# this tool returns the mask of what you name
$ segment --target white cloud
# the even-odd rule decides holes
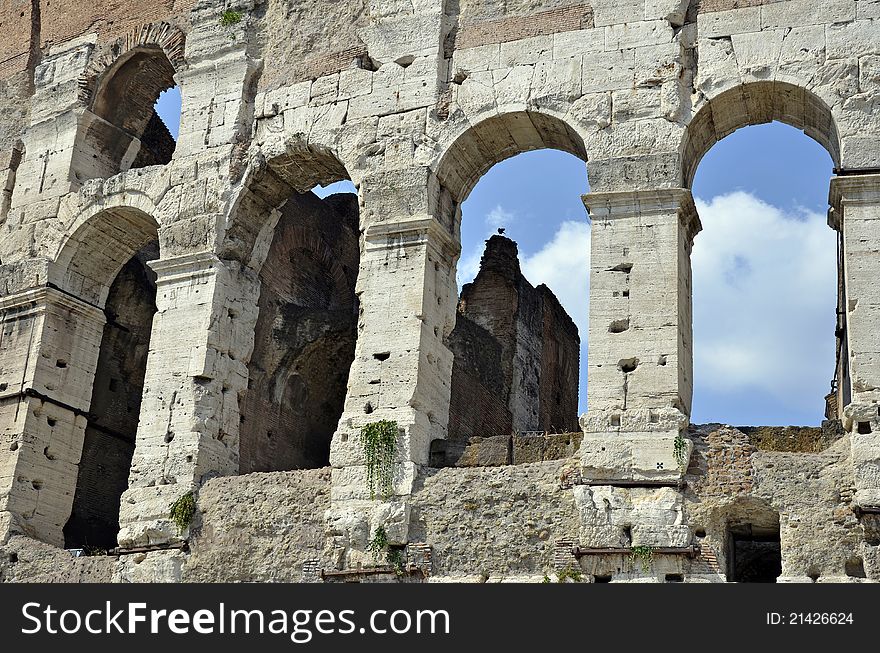
[[[533,255],[524,258],[521,263],[524,276],[535,286],[543,283],[551,289],[578,327],[582,342],[586,342],[588,319],[589,295],[590,226],[586,221],[567,221],[562,223],[552,239],[540,250]]]
[[[705,231],[697,236],[693,251],[695,385],[713,393],[756,391],[777,399],[788,408],[819,405],[833,374],[836,295],[836,240],[823,215],[804,211],[794,215],[770,205],[745,192],[735,192],[706,201],[696,200]]]
[[[485,223],[488,228],[492,229],[496,229],[500,227],[507,227],[514,222],[514,214],[506,210],[499,205],[496,206],[485,218]]]
[[[756,397],[770,398],[781,415],[821,412],[821,401],[833,376],[836,293],[836,234],[826,225],[825,215],[804,211],[786,212],[744,192],[735,192],[706,201],[696,200],[704,231],[697,236],[692,256],[694,297],[694,378],[701,404],[694,407],[702,419],[720,419],[747,412],[730,403]],[[566,221],[539,251],[522,259],[522,271],[533,285],[544,283],[552,290],[578,326],[584,344],[588,333],[590,225],[581,221]],[[484,243],[480,240],[459,265],[459,280],[471,280],[477,273]],[[502,214],[509,225],[514,216],[499,207],[486,217],[487,237]],[[528,243],[519,242],[521,249],[528,249]]]

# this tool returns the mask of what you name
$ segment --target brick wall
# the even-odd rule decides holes
[[[449,424],[449,441],[465,441],[471,437],[506,436],[518,431],[577,431],[577,400],[580,345],[576,326],[547,287],[533,288],[521,273],[516,243],[499,235],[489,239],[481,263],[480,272],[474,281],[463,288],[456,325],[447,343],[454,355]]]
[[[447,55],[455,49],[461,49],[490,44],[514,41],[520,39],[562,32],[593,28],[593,12],[591,6],[586,4],[578,4],[524,15],[505,16],[497,19],[473,19],[463,16],[457,29],[452,32],[446,44]]]

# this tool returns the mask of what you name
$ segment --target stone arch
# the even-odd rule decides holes
[[[824,100],[809,90],[788,82],[776,81],[761,81],[740,85],[722,92],[708,100],[697,112],[687,127],[681,144],[682,176],[684,186],[690,188],[698,166],[704,155],[719,141],[740,128],[777,121],[782,122],[801,130],[820,144],[829,152],[836,166],[840,165],[841,144],[836,122],[831,110]]]
[[[91,304],[103,308],[112,283],[123,266],[144,247],[152,241],[158,241],[158,223],[151,215],[142,209],[131,206],[114,206],[109,208],[105,205],[88,210],[78,217],[60,247],[58,255],[50,266],[48,280],[50,284]]]
[[[71,175],[75,181],[109,177],[128,169],[165,164],[171,160],[176,144],[171,134],[153,108],[161,93],[175,86],[175,75],[184,65],[183,52],[185,37],[182,31],[164,22],[140,27],[115,42],[91,62],[79,80],[80,98],[86,108],[80,120]]]
[[[333,151],[325,147],[313,145],[297,140],[279,144],[275,151],[268,147],[254,157],[246,170],[238,195],[231,204],[227,217],[220,253],[221,258],[238,260],[258,273],[262,267],[280,214],[279,210],[292,196],[309,193],[316,185],[326,186],[335,182],[351,179],[346,167]]]
[[[75,485],[64,490],[72,496],[71,511],[63,530],[65,547],[99,550],[114,549],[119,528],[120,497],[127,487],[135,445],[154,314],[156,310],[156,278],[148,263],[159,258],[158,222],[144,210],[130,206],[104,206],[87,210],[73,221],[71,229],[49,271],[49,285],[102,311],[104,321],[83,321],[72,328],[93,348],[86,363],[67,366],[68,360],[59,360],[55,365],[67,373],[64,382],[78,384],[89,398],[83,431],[68,448],[75,457],[76,475],[66,480]]]
[[[517,244],[502,235],[493,235],[487,242],[477,279],[462,288],[460,296],[456,287],[451,296],[459,299],[456,306],[448,305],[450,330],[442,335],[444,344],[453,355],[446,443],[435,443],[435,455],[445,446],[445,460],[455,461],[469,437],[505,436],[524,431],[577,431],[577,400],[580,336],[574,323],[551,290],[544,285],[533,287],[521,272]],[[533,150],[552,149],[568,153],[587,163],[586,143],[574,127],[553,113],[519,110],[489,116],[461,132],[439,158],[435,169],[442,195],[437,219],[459,239],[460,207],[480,180],[493,166],[507,159]]]
[[[343,410],[350,367],[354,359],[359,302],[354,290],[360,263],[359,213],[357,199],[349,194],[333,195],[323,199],[311,192],[312,187],[350,178],[346,169],[331,151],[322,148],[295,145],[268,159],[260,157],[252,165],[227,225],[221,257],[240,260],[259,276],[254,345],[248,364],[248,389],[240,399],[240,469],[241,473],[321,467],[329,465],[330,442]]]
[[[575,128],[563,119],[546,112],[524,110],[493,115],[470,125],[457,136],[441,155],[435,168],[440,183],[460,203],[465,199],[481,177],[492,167],[503,160],[525,152],[542,149],[558,149],[569,153],[587,162],[587,155],[585,141]]]

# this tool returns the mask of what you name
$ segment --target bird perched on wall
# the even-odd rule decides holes
[[[497,233],[500,235],[504,235],[506,229],[502,227],[497,229]]]

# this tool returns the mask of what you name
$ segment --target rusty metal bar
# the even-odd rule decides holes
[[[327,570],[321,569],[320,574],[321,578],[345,577],[358,576],[368,576],[392,574],[396,575],[400,572],[397,568],[390,566],[384,566],[382,567],[372,567],[344,570]],[[414,565],[408,565],[402,572],[406,574],[423,573],[421,568]]]
[[[590,555],[632,555],[632,549],[628,547],[613,547],[591,548],[576,546],[571,549],[572,554],[577,558]],[[663,555],[681,555],[689,557],[696,557],[700,555],[701,549],[697,544],[685,547],[657,547],[651,549],[654,554]]]
[[[125,549],[118,547],[109,551],[109,555],[124,555],[140,553],[144,553],[167,550],[183,550],[184,552],[188,552],[189,548],[188,542],[179,542],[177,543],[159,544]]]

